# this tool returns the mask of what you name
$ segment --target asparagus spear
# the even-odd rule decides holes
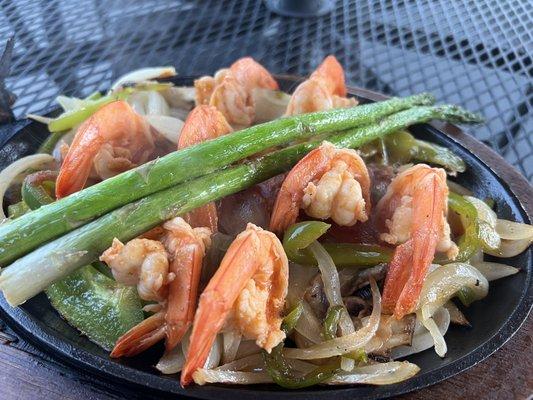
[[[201,176],[274,146],[298,139],[308,138],[315,135],[347,129],[372,123],[387,115],[420,104],[432,104],[433,100],[432,95],[422,94],[404,98],[393,98],[387,101],[369,104],[352,108],[327,111],[280,119],[253,127],[175,152],[92,186],[58,201],[40,208],[10,222],[0,225],[0,267],[5,265],[44,243],[76,228],[116,208],[187,180]]]
[[[287,170],[309,151],[321,144],[319,140],[292,146],[270,154],[251,162],[231,167],[156,193],[117,209],[39,248],[16,261],[0,275],[0,288],[9,303],[15,307],[40,292],[53,282],[67,275],[82,265],[86,265],[95,260],[110,244],[115,237],[123,241],[129,240],[168,219],[180,215],[205,204],[246,188]],[[453,106],[417,107],[386,117],[376,124],[349,130],[332,136],[327,140],[340,147],[357,147],[369,141],[404,128],[413,124],[426,122],[432,119],[442,119],[453,122],[479,122],[479,117]]]

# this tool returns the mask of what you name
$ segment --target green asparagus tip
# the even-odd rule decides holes
[[[481,123],[485,120],[483,116],[479,114],[470,112],[457,105],[444,105],[436,107],[436,112],[441,116],[440,118],[450,122],[461,123]]]

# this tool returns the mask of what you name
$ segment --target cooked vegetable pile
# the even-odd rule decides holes
[[[290,94],[283,93],[272,75],[252,58],[242,58],[227,68],[195,81],[194,87],[179,87],[158,80],[176,75],[171,67],[145,68],[120,77],[107,94],[95,93],[83,99],[59,96],[57,100],[65,112],[55,118],[28,116],[48,125],[51,134],[36,154],[18,160],[0,172],[0,192],[8,215],[0,225],[0,289],[11,306],[18,306],[44,290],[54,308],[75,328],[116,357],[141,357],[144,350],[164,341],[164,352],[156,367],[163,374],[180,374],[181,385],[215,383],[247,384],[272,382],[290,390],[318,384],[390,384],[409,379],[420,370],[413,362],[396,360],[433,347],[440,358],[448,352],[444,336],[450,324],[469,325],[462,308],[488,295],[489,281],[518,273],[518,268],[494,262],[494,257],[510,258],[528,249],[533,239],[532,226],[497,218],[491,199],[480,199],[452,179],[467,168],[463,160],[448,149],[413,137],[408,128],[435,119],[463,124],[482,122],[482,117],[452,105],[436,105],[432,95],[422,94],[359,105],[357,99],[347,96],[343,67],[331,55]]]

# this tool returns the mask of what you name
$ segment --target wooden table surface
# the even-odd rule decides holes
[[[118,386],[111,386],[103,383],[81,371],[67,367],[43,354],[39,350],[17,338],[9,328],[2,324],[0,335],[0,400],[66,399],[80,400],[89,399],[115,400],[122,399],[134,400],[142,397]],[[496,400],[515,399],[525,399],[533,395],[533,375],[530,370],[533,363],[532,337],[533,333],[533,319],[531,315],[515,336],[498,351],[487,359],[469,370],[446,381],[419,391],[401,397],[402,400],[443,399],[492,399]]]

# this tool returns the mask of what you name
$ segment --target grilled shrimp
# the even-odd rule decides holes
[[[180,135],[178,143],[178,150],[230,133],[232,129],[222,114],[215,107],[206,105],[200,105],[191,111],[185,122]],[[197,227],[204,226],[210,228],[212,232],[217,231],[218,219],[216,206],[213,201],[188,213],[184,218],[191,226]]]
[[[131,329],[118,340],[111,354],[112,357],[133,356],[145,350],[166,337],[166,350],[170,351],[178,344],[189,327],[193,319],[203,258],[210,243],[210,230],[206,228],[193,228],[181,218],[177,217],[163,224],[164,233],[160,241],[149,239],[134,239],[125,245],[115,239],[111,248],[105,251],[100,258],[109,265],[116,280],[127,285],[137,285],[140,297],[145,300],[154,300],[160,303],[159,311]]]
[[[278,84],[269,72],[262,66],[250,57],[245,57],[232,64],[230,68],[219,70],[214,77],[203,77],[195,81],[196,99],[196,104],[208,104],[214,106],[219,109],[230,124],[238,126],[249,126],[254,122],[255,114],[255,107],[252,93],[255,88],[263,88],[277,90]]]
[[[257,345],[269,351],[284,339],[285,335],[281,328],[281,315],[288,289],[288,261],[279,239],[273,234],[250,223],[245,231],[239,234],[228,249],[218,269],[201,295],[193,326],[188,353],[181,377],[181,385],[188,385],[192,380],[193,374],[198,368],[202,368],[218,332],[229,325],[248,339],[255,339]]]
[[[103,253],[100,259],[108,264],[116,281],[125,285],[136,286],[141,299],[149,301],[162,301],[166,299],[167,295],[167,285],[174,277],[169,275],[169,264],[167,254],[165,248],[159,241],[147,239],[134,239],[125,244],[114,238],[112,246]]]
[[[376,212],[381,220],[381,226],[389,231],[381,234],[381,239],[392,244],[398,244],[389,267],[383,294],[383,304],[384,310],[395,315],[399,319],[412,312],[416,306],[425,277],[436,251],[446,252],[449,258],[454,259],[459,249],[450,238],[450,229],[446,220],[448,188],[446,184],[446,174],[443,169],[430,167],[424,164],[418,164],[402,172],[391,182],[385,195],[376,205]]]
[[[371,207],[370,200],[370,179],[368,171],[364,162],[354,150],[337,148],[325,141],[321,146],[312,151],[299,161],[288,174],[283,183],[278,194],[271,217],[270,228],[273,232],[282,233],[296,221],[300,208],[304,209],[307,214],[312,217],[322,219],[332,218],[338,225],[353,226],[357,221],[364,222],[368,219]]]
[[[298,86],[291,97],[287,108],[286,115],[294,115],[312,112],[353,106],[357,105],[357,101],[353,98],[346,98],[346,88],[343,68],[333,55],[326,57],[320,66],[313,72],[309,78]]]
[[[61,167],[56,184],[56,197],[61,198],[78,191],[83,188],[94,166],[101,178],[106,178],[124,171],[147,161],[154,148],[153,137],[148,123],[139,115],[124,101],[115,101],[103,107],[94,114],[79,127]]]

